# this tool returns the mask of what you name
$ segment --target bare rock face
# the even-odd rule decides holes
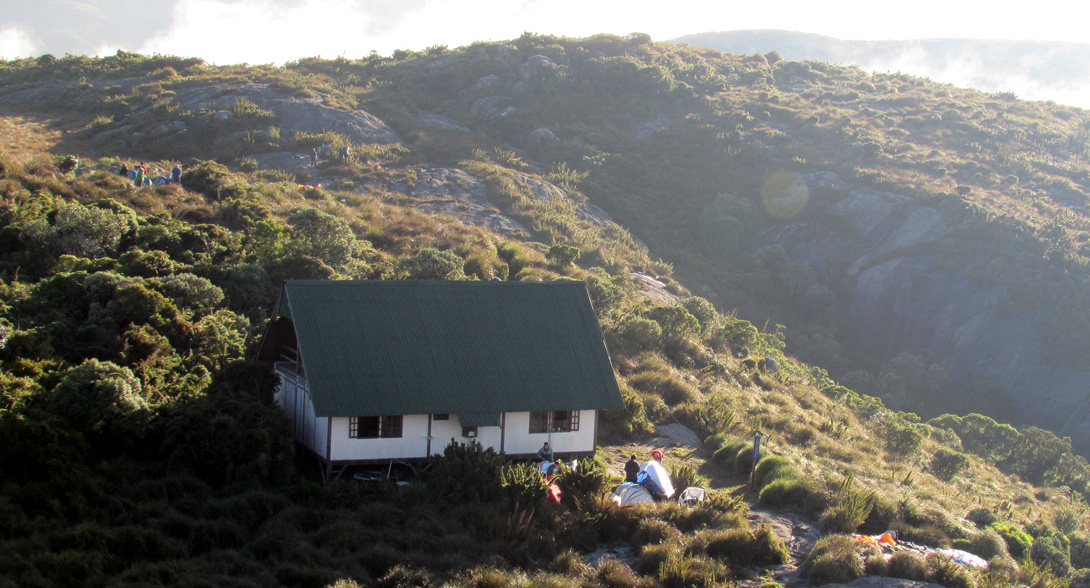
[[[558,65],[545,55],[534,55],[528,59],[526,63],[521,66],[520,73],[523,80],[550,80],[562,76],[564,72],[564,67]]]
[[[459,124],[452,119],[448,117],[434,113],[426,112],[412,115],[414,120],[423,127],[440,130],[447,130],[468,132],[469,129]]]
[[[514,107],[509,105],[511,100],[507,96],[496,95],[481,98],[475,101],[470,110],[470,114],[482,120],[492,120],[510,117],[514,112]]]
[[[529,234],[528,230],[522,225],[501,213],[488,199],[486,186],[481,180],[461,170],[453,168],[437,167],[416,170],[416,177],[411,186],[406,182],[391,181],[387,187],[391,191],[403,193],[419,201],[415,208],[423,212],[449,215],[467,224],[485,227],[498,234],[512,236]]]
[[[240,98],[254,102],[258,107],[273,112],[276,118],[275,124],[288,136],[297,131],[311,133],[330,131],[346,135],[353,143],[372,143],[383,144],[400,143],[401,139],[384,121],[363,110],[345,110],[324,104],[321,97],[301,97],[277,91],[264,84],[224,84],[220,85],[178,89],[175,100],[184,108],[193,110],[204,108],[225,112]]]
[[[527,143],[532,147],[549,147],[554,146],[560,143],[560,141],[550,129],[542,127],[534,130],[527,136]]]
[[[1090,367],[1083,365],[1060,365],[1051,359],[1059,352],[1050,331],[1053,311],[1041,304],[1018,299],[1010,284],[1012,277],[1000,272],[989,274],[965,272],[964,267],[995,267],[991,251],[961,251],[966,258],[953,265],[940,255],[958,238],[958,224],[947,220],[948,211],[895,194],[854,191],[844,194],[843,184],[835,174],[823,172],[805,178],[813,193],[840,194],[824,202],[810,202],[844,221],[845,231],[822,231],[807,224],[792,224],[764,236],[766,243],[782,245],[791,260],[812,268],[819,282],[828,283],[846,312],[856,346],[869,351],[877,361],[887,361],[905,349],[924,349],[943,366],[956,390],[984,381],[1003,388],[1006,396],[991,399],[999,418],[1047,428],[1070,438],[1076,451],[1090,451],[1090,408],[1085,391],[1090,388]]]

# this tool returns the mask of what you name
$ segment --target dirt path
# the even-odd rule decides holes
[[[787,563],[769,568],[772,573],[771,579],[786,586],[802,586],[809,585],[808,581],[799,571],[799,567],[810,552],[821,535],[814,523],[797,514],[783,513],[776,513],[760,510],[750,510],[749,523],[754,526],[769,525],[776,536],[784,542],[789,551],[789,559]],[[756,588],[770,579],[766,577],[738,582],[740,588]]]

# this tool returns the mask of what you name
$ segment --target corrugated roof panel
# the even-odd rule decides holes
[[[522,410],[619,408],[623,407],[597,322],[583,282],[522,283],[498,282],[289,281],[284,284],[281,309],[294,318],[294,327],[319,416],[352,416],[460,412],[486,414]]]

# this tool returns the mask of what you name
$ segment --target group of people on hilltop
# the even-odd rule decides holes
[[[148,174],[147,168],[144,162],[139,162],[141,163],[130,170],[127,165],[123,162],[118,172],[118,175],[131,179],[137,187],[150,186],[154,184],[176,184],[180,182],[182,171],[179,164],[175,164],[169,176],[160,177],[153,181]]]

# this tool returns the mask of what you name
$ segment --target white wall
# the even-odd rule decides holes
[[[292,424],[293,431],[295,438],[323,458],[327,457],[327,446],[326,442],[328,425],[327,419],[315,417],[313,407],[308,390],[294,375],[290,370],[277,369],[276,372],[280,378],[280,384],[274,396],[275,400],[284,410]]]
[[[593,452],[595,448],[595,433],[597,414],[594,410],[582,410],[580,414],[580,430],[571,432],[529,433],[530,412],[507,413],[505,427],[505,454],[512,455],[535,454],[547,440],[556,454]]]
[[[355,439],[349,438],[349,417],[315,417],[309,393],[305,386],[300,386],[292,373],[278,369],[280,384],[274,395],[275,400],[284,410],[292,423],[294,434],[298,440],[321,457],[338,461],[408,459],[426,458],[433,454],[441,454],[452,438],[458,442],[470,442],[473,438],[462,437],[463,430],[457,416],[452,414],[448,421],[431,421],[431,441],[429,455],[428,430],[429,415],[405,415],[402,438]],[[506,413],[503,427],[478,427],[478,435],[475,439],[485,447],[491,447],[512,456],[536,454],[545,441],[549,441],[555,454],[594,452],[597,412],[592,410],[580,411],[580,430],[571,432],[529,433],[530,412]]]
[[[493,447],[496,451],[500,451],[500,427],[477,427],[477,437],[463,437],[463,428],[457,415],[451,414],[447,421],[432,421],[432,454],[441,454],[446,446],[450,444],[452,438],[458,443],[468,443],[474,439],[485,447]]]
[[[331,459],[335,460],[408,459],[427,457],[428,415],[405,415],[403,421],[402,438],[355,439],[349,437],[349,417],[333,417],[332,422]]]

